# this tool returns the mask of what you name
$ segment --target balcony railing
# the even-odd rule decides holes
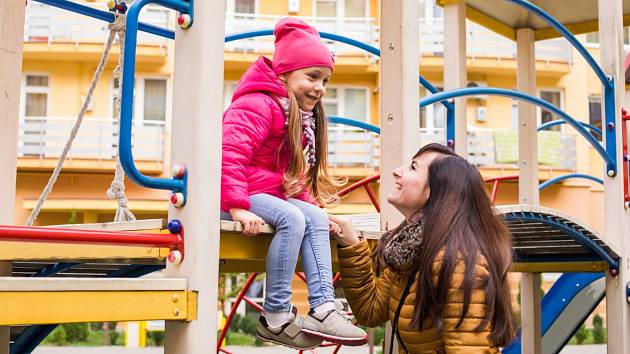
[[[518,134],[516,130],[469,128],[467,139],[468,161],[478,166],[493,166],[518,165]],[[538,164],[552,168],[576,170],[576,135],[571,133],[552,131],[543,131],[538,133]],[[433,142],[445,143],[445,137],[443,129],[419,129],[421,145]]]
[[[314,26],[320,31],[333,33],[351,38],[370,45],[378,46],[378,38],[379,36],[378,27],[374,18],[358,18],[349,17],[345,18],[329,17],[296,17]],[[259,14],[231,13],[226,13],[226,34],[230,34],[265,29],[273,29],[277,21],[287,16]],[[227,43],[226,50],[237,51],[268,53],[273,51],[274,45],[273,37],[269,36],[265,37],[259,37]],[[327,43],[330,49],[337,53],[362,52],[355,48],[348,45],[331,41]]]
[[[107,23],[102,21],[77,14],[40,3],[32,1],[27,4],[24,31],[24,42],[72,43],[77,45],[81,43],[103,43],[107,36]],[[153,5],[149,5],[140,15],[140,21],[164,28],[174,28],[174,11]],[[138,32],[138,44],[164,46],[167,40],[163,38],[142,32]],[[86,2],[80,4],[104,11],[108,11],[105,2]]]
[[[19,126],[18,157],[54,158],[59,157],[68,138],[75,121],[74,117],[21,117]],[[86,117],[83,121],[78,133],[68,154],[68,158],[106,160],[115,158],[117,151],[118,142],[117,127],[111,119]],[[134,158],[140,160],[162,162],[164,158],[165,127],[163,122],[153,122],[133,127],[133,152]]]
[[[516,43],[501,36],[480,25],[467,20],[467,36],[466,40],[467,54],[470,57],[505,58],[516,58]],[[421,42],[420,46],[421,52],[427,54],[442,55],[444,51],[444,25],[442,17],[434,19],[420,19],[420,34]],[[535,47],[537,59],[542,60],[565,62],[572,62],[572,50],[570,45],[563,39],[554,39],[537,42]]]

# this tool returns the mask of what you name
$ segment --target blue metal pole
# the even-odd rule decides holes
[[[544,182],[539,185],[539,190],[541,191],[550,186],[565,180],[575,178],[585,179],[593,181],[603,185],[603,180],[599,178],[590,175],[578,173],[570,173],[572,174],[567,174],[552,178]]]
[[[373,132],[380,135],[380,127],[367,123],[352,119],[340,117],[332,116],[328,116],[328,120],[330,123],[346,125],[355,127],[363,129],[367,131]]]
[[[528,102],[546,109],[559,117],[565,121],[580,133],[597,151],[607,164],[607,174],[612,177],[617,174],[616,153],[616,147],[612,144],[607,144],[605,148],[576,120],[565,112],[559,109],[550,103],[541,99],[518,91],[498,88],[486,87],[476,87],[474,88],[464,88],[451,90],[447,92],[441,92],[424,98],[420,100],[420,107],[424,107],[431,104],[452,98],[482,94],[505,96],[519,99]],[[612,150],[609,145],[613,145]]]
[[[112,13],[95,9],[84,5],[65,0],[31,0],[51,6],[67,10],[76,13],[84,15],[110,23],[114,22],[115,17]],[[174,39],[175,37],[174,32],[170,30],[158,27],[153,25],[140,22],[138,25],[138,30],[169,39]]]
[[[150,3],[156,3],[161,5],[187,14],[191,8],[189,2],[174,0],[140,0],[133,3],[129,8],[127,14],[124,61],[125,65],[123,69],[120,124],[119,145],[119,152],[121,164],[129,178],[134,182],[142,186],[150,188],[169,190],[186,194],[185,181],[181,179],[172,179],[158,178],[146,176],[139,172],[135,166],[132,154],[131,138],[133,111],[133,93],[135,77],[135,66],[136,46],[139,14],[143,7]]]
[[[548,129],[554,126],[565,124],[566,124],[566,121],[559,119],[561,120],[555,120],[544,123],[538,126],[537,131],[547,130]],[[602,130],[590,124],[583,122],[579,122],[581,125],[598,134],[603,137]]]
[[[558,32],[578,51],[591,67],[602,83],[603,87],[610,87],[611,83],[602,69],[591,55],[586,49],[568,29],[561,23],[542,9],[534,4],[526,0],[505,0],[525,9],[529,12],[534,14]]]

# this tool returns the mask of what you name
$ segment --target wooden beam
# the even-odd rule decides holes
[[[194,24],[186,30],[176,28],[176,35],[174,65],[171,164],[184,164],[188,170],[186,205],[181,208],[169,207],[168,219],[180,219],[186,232],[185,243],[186,254],[181,265],[168,264],[165,273],[166,277],[182,277],[188,280],[189,289],[199,294],[197,321],[188,322],[166,321],[165,354],[205,354],[216,346],[220,231],[221,141],[223,101],[224,65],[225,1],[194,1]]]
[[[537,121],[535,107],[520,100],[518,104],[519,140],[519,203],[537,206],[539,203],[537,145]],[[540,354],[542,350],[541,315],[540,292],[541,277],[540,273],[524,273],[521,278],[521,341],[523,353]],[[517,41],[517,87],[520,92],[536,95],[536,77],[535,64],[534,31],[530,29],[521,29],[516,31]]]
[[[624,192],[623,185],[624,181],[622,169],[623,164],[621,131],[622,127],[620,113],[624,92],[625,75],[624,70],[623,23],[623,0],[598,0],[598,7],[600,50],[600,64],[606,74],[613,78],[615,85],[615,102],[614,106],[616,139],[615,143],[617,152],[616,160],[618,168],[617,176],[611,178],[604,172],[604,224],[606,229],[602,236],[607,245],[619,254],[621,261],[621,266],[618,275],[613,276],[608,272],[606,276],[606,325],[608,341],[607,346],[608,353],[615,354],[630,353],[630,308],[626,301],[626,285],[630,280],[630,269],[627,263],[630,256],[630,240],[627,233],[630,228],[630,210],[624,207]],[[608,130],[604,128],[604,142],[608,134]]]
[[[466,46],[466,6],[465,2],[453,2],[444,5],[444,67],[449,69],[444,71],[444,88],[446,91],[465,87],[467,86],[467,70],[466,63],[467,59]],[[455,98],[455,151],[461,156],[466,157],[467,155],[467,98]]]
[[[2,141],[2,148],[0,152],[0,167],[2,171],[2,177],[0,181],[0,224],[10,225],[14,223],[17,158],[17,148],[21,77],[22,73],[23,36],[25,13],[25,4],[23,0],[2,0],[0,4],[0,141]],[[9,327],[0,327],[0,354],[9,354]],[[12,275],[11,263],[0,262],[0,275]]]

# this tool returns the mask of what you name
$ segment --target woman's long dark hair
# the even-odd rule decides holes
[[[505,346],[511,342],[515,334],[510,288],[507,277],[512,258],[511,235],[501,216],[496,213],[484,187],[483,180],[477,168],[455,154],[448,148],[439,144],[429,144],[418,151],[414,159],[427,152],[436,152],[442,155],[433,160],[428,168],[429,198],[422,211],[424,219],[422,248],[414,264],[418,270],[415,304],[412,326],[421,329],[427,319],[433,320],[440,331],[443,327],[443,316],[453,273],[458,262],[465,263],[465,274],[461,287],[464,293],[462,313],[457,326],[461,324],[470,306],[475,265],[480,254],[487,258],[489,277],[485,280],[485,318],[475,330],[480,331],[492,325],[489,339],[498,346]],[[433,278],[433,264],[440,251],[444,251],[441,268],[436,283]],[[389,239],[382,239],[375,252],[375,261],[379,261],[381,251]],[[388,234],[390,239],[395,232]]]

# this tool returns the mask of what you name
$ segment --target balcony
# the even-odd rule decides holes
[[[378,47],[379,43],[379,28],[375,18],[297,17],[323,31],[338,34]],[[467,53],[469,57],[507,58],[516,59],[516,43],[501,36],[475,23],[467,21]],[[276,22],[284,16],[258,14],[226,13],[226,34],[273,28]],[[421,41],[420,47],[421,52],[426,55],[442,55],[444,48],[443,18],[419,19]],[[536,55],[539,60],[570,63],[572,59],[572,53],[571,46],[563,39],[546,40],[536,43]],[[273,37],[257,37],[250,39],[237,41],[225,44],[228,51],[238,51],[258,53],[269,53],[273,51]],[[337,53],[363,53],[362,51],[350,46],[334,42],[328,42],[329,48]]]
[[[89,43],[102,44],[107,40],[108,24],[102,21],[36,2],[30,1],[26,7],[26,12],[24,32],[24,42],[29,43],[70,43],[76,45]],[[166,8],[150,5],[140,14],[140,21],[164,28],[174,28],[174,12]],[[137,43],[141,45],[150,45],[162,47],[166,46],[167,39],[143,32],[139,32]],[[80,4],[102,11],[108,11],[105,2],[86,2]]]
[[[486,28],[468,20],[466,25],[467,33],[466,43],[467,49],[467,56],[474,58],[503,58],[516,59],[516,43],[491,31]],[[434,19],[420,19],[420,36],[421,40],[420,47],[422,53],[441,56],[444,50],[444,22],[442,18]],[[572,59],[572,47],[565,39],[561,38],[537,42],[535,48],[536,54],[536,58],[540,60],[571,63]]]
[[[23,169],[34,169],[49,168],[55,165],[65,145],[75,121],[76,117],[49,117],[21,117],[19,125],[18,149],[19,167]],[[86,169],[90,170],[111,168],[116,157],[118,142],[118,127],[111,119],[103,118],[86,117],[83,121],[78,133],[68,154],[66,166],[72,169]],[[133,151],[134,159],[138,161],[138,168],[148,173],[160,173],[164,162],[166,133],[164,122],[152,122],[148,124],[133,126],[132,135]]]

